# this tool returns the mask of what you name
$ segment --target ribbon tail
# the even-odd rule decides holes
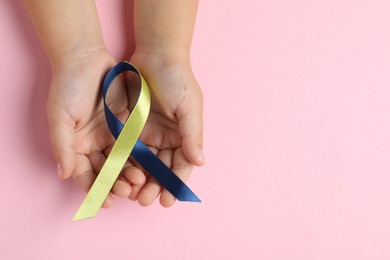
[[[138,139],[131,154],[140,165],[147,171],[166,189],[180,201],[201,202],[201,201],[189,187],[172,171],[144,144]]]
[[[87,211],[80,207],[79,209],[74,216],[72,220],[73,221],[75,221],[89,218],[93,218],[97,215],[97,211],[95,212]]]

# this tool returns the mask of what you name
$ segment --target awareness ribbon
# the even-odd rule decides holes
[[[166,189],[180,201],[202,202],[180,178],[174,173],[144,144],[138,138],[146,122],[150,108],[150,92],[146,82],[140,73],[134,66],[127,62],[121,62],[111,69],[107,74],[103,82],[102,90],[103,94],[104,108],[107,124],[116,141],[100,172],[73,219],[73,221],[96,216],[100,208],[104,202],[125,163],[130,155],[152,176]],[[131,71],[138,75],[141,79],[139,96],[124,125],[112,112],[108,107],[106,100],[107,91],[113,81],[117,76],[126,71]]]

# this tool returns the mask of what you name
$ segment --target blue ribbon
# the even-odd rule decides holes
[[[182,180],[161,161],[140,139],[138,139],[130,155],[152,176],[166,189],[180,201],[201,202],[201,201]],[[102,88],[106,121],[112,135],[117,139],[121,131],[124,126],[120,120],[115,116],[109,108],[106,102],[106,98],[107,92],[113,80],[120,74],[126,71],[130,71],[140,76],[138,71],[132,64],[125,62],[121,62],[109,71],[104,80]]]

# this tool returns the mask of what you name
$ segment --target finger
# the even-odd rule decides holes
[[[111,192],[117,196],[121,197],[126,198],[130,195],[132,189],[129,183],[128,183],[124,180],[118,178],[115,182],[111,190]],[[88,156],[90,160],[93,169],[95,173],[99,173],[105,162],[107,158],[106,157],[103,153],[99,152],[95,152]]]
[[[144,185],[132,185],[132,189],[131,194],[130,193],[129,199],[133,201],[136,201],[138,196]]]
[[[132,189],[129,199],[135,201],[140,191],[145,184],[149,176],[149,174],[145,172],[143,168],[134,160],[129,159],[129,160],[125,165],[124,173],[123,174],[126,179],[130,182]]]
[[[87,156],[83,155],[77,155],[76,158],[76,165],[75,170],[73,174],[73,177],[78,184],[87,192],[89,191],[92,185],[96,178],[96,175],[94,171],[90,161]],[[107,208],[111,206],[113,199],[109,194],[103,204],[103,207]]]
[[[153,202],[159,195],[162,189],[161,185],[160,184],[156,179],[151,176],[150,176],[147,183],[144,186],[140,192],[138,196],[138,201],[140,205],[144,206],[148,206],[153,203]],[[165,150],[161,150],[158,154],[159,159],[166,165],[170,168],[172,161],[172,155],[173,153],[171,149],[163,149]]]
[[[130,170],[132,175],[142,175],[142,177],[137,177],[135,178],[141,179],[142,178],[142,182],[138,184],[138,180],[135,184],[132,185],[132,192],[129,197],[129,199],[134,201],[137,200],[139,193],[142,189],[148,179],[150,175],[145,170],[135,159],[131,158],[129,160],[132,167],[128,170]],[[148,148],[155,154],[159,153],[158,152],[158,149],[151,147]]]
[[[129,158],[126,162],[121,171],[120,175],[122,176],[131,184],[137,185],[141,185],[145,183],[146,179],[145,175],[140,166],[135,160],[131,160],[131,158]],[[108,146],[104,151],[104,156],[108,157],[113,147],[113,145]]]
[[[92,168],[95,173],[99,173],[104,164],[106,160],[106,156],[103,153],[99,152],[94,152],[89,155],[88,156]]]
[[[183,182],[187,181],[190,175],[193,168],[193,165],[188,161],[183,152],[182,148],[178,148],[174,153],[173,155],[172,170]],[[169,207],[173,205],[175,203],[176,199],[168,190],[164,189],[161,193],[160,200],[160,204],[164,207]]]
[[[57,162],[57,171],[59,178],[64,179],[69,178],[72,174],[74,170],[76,161],[76,155],[74,149],[75,131],[74,127],[75,123],[71,117],[64,111],[57,108],[53,110],[48,104],[47,109],[47,115],[50,131],[51,146],[54,155]]]
[[[128,160],[127,162],[126,162],[121,174],[125,179],[129,181],[130,184],[135,185],[141,185],[145,184],[146,180],[146,177],[143,171],[141,170],[139,166],[135,166],[133,163]]]
[[[200,98],[196,99],[185,99],[181,104],[179,110],[177,114],[179,122],[179,129],[182,136],[182,145],[184,154],[189,162],[195,165],[200,166],[204,164],[204,157],[202,149],[203,147],[203,104],[201,96],[201,93],[199,93]]]
[[[120,178],[118,178],[112,188],[112,193],[120,197],[125,198],[129,197],[131,193],[132,189],[131,185],[127,182],[124,180]]]
[[[125,165],[120,174],[120,176],[123,176],[128,182],[118,179],[114,185],[112,190],[115,195],[122,197],[127,197],[131,199],[131,200],[135,200],[144,183],[146,182],[146,178],[144,172],[138,168],[134,167],[134,165],[130,161],[126,161]],[[113,147],[113,144],[104,150],[104,156],[107,157],[110,153]],[[134,183],[136,185],[130,185]]]

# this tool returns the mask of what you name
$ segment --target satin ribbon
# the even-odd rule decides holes
[[[180,178],[174,173],[144,144],[138,138],[146,122],[150,108],[150,92],[146,82],[140,73],[134,66],[127,62],[121,62],[109,71],[104,80],[102,88],[105,113],[107,124],[112,134],[116,139],[115,143],[101,170],[79,209],[75,215],[73,221],[96,216],[99,210],[104,202],[127,160],[130,155],[152,176],[166,189],[180,201],[202,202]],[[106,102],[107,92],[112,82],[117,76],[125,71],[129,71],[133,72],[139,76],[141,80],[140,91],[138,98],[124,125],[121,122],[112,112],[109,108]]]

